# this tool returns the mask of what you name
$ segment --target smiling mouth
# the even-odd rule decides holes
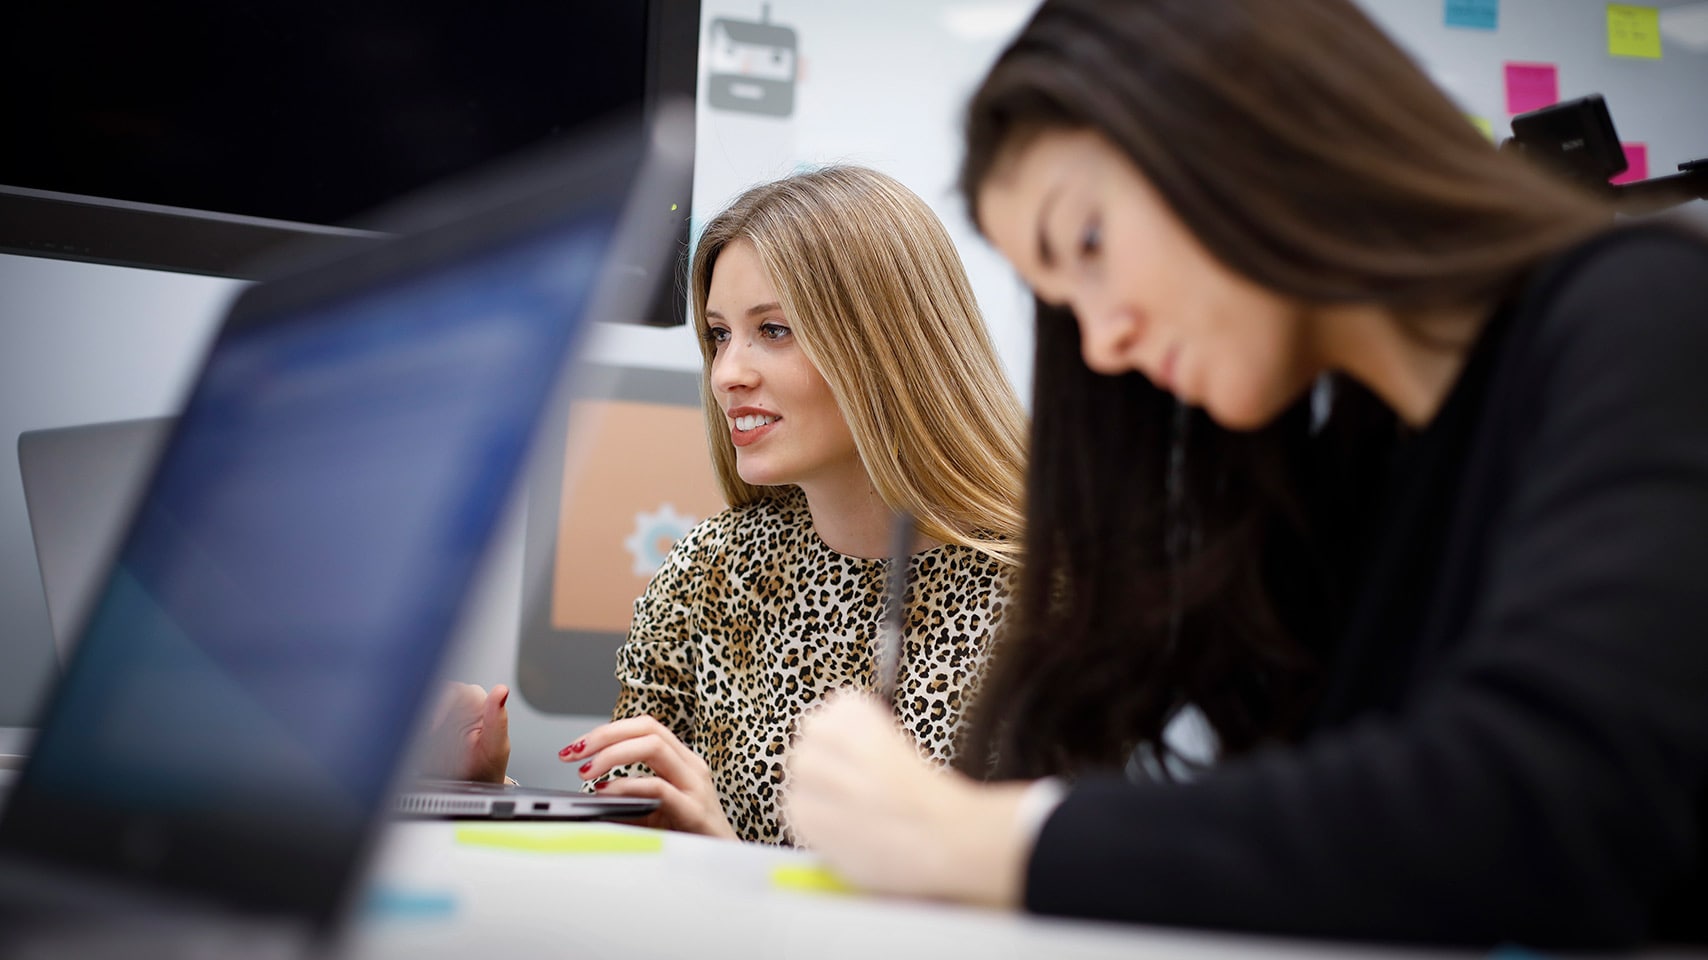
[[[782,418],[779,416],[767,414],[747,414],[732,418],[732,443],[738,448],[750,445],[765,437]]]
[[[751,432],[781,420],[779,416],[748,415],[733,419],[735,432],[743,433]]]

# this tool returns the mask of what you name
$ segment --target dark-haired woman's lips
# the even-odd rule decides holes
[[[1157,374],[1155,385],[1161,389],[1173,393],[1175,388],[1175,376],[1177,364],[1180,353],[1180,346],[1174,346],[1169,349]]]

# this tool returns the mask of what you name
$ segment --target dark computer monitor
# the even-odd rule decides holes
[[[426,0],[403,4],[309,0],[285,5],[228,0],[166,0],[151,4],[66,0],[19,7],[0,36],[0,123],[7,145],[0,153],[0,251],[243,278],[258,277],[256,265],[285,243],[349,247],[373,241],[369,213],[405,194],[619,112],[645,111],[665,97],[694,97],[700,13],[698,0],[540,3],[524,0],[479,4]],[[685,250],[691,196],[659,198],[660,215],[674,218]],[[681,323],[683,297],[661,297],[648,323]]]

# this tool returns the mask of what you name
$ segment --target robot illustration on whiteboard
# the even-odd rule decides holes
[[[718,17],[710,23],[707,103],[712,107],[722,110],[785,118],[793,114],[799,62],[796,32],[793,28],[770,22],[769,4],[763,6],[759,22]]]

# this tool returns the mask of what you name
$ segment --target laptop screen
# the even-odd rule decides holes
[[[228,322],[171,437],[51,707],[16,802],[32,808],[6,820],[5,846],[104,865],[119,845],[128,870],[172,881],[218,868],[232,837],[264,832],[280,863],[230,863],[238,873],[309,874],[348,855],[380,803],[465,594],[515,482],[537,419],[578,329],[619,217],[619,193],[520,238],[401,269],[390,263],[351,290]],[[57,826],[44,840],[34,827]]]

